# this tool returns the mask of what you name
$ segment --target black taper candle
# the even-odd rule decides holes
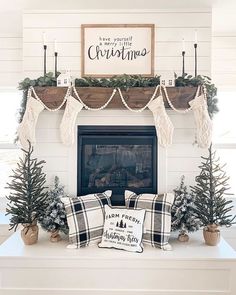
[[[184,77],[185,73],[185,51],[182,51],[182,77]]]
[[[55,78],[57,78],[57,64],[58,52],[54,52],[55,60]]]
[[[44,76],[46,76],[46,69],[47,55],[47,45],[43,45],[44,53]]]
[[[194,50],[195,64],[195,77],[197,77],[197,43],[195,43],[194,46]]]

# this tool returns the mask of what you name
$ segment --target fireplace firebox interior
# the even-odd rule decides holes
[[[138,193],[157,193],[157,138],[154,126],[78,126],[78,152],[77,157],[78,161],[77,170],[77,191],[78,195],[82,195],[97,192],[101,192],[109,189],[113,191],[112,200],[112,205],[124,205],[124,190],[128,189]]]

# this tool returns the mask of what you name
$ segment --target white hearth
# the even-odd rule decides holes
[[[192,234],[189,243],[183,244],[173,237],[170,241],[173,247],[173,251],[164,251],[146,246],[143,253],[134,253],[111,249],[99,249],[96,245],[80,249],[65,249],[67,242],[51,243],[48,234],[41,232],[38,243],[32,246],[24,246],[18,231],[0,247],[0,295],[34,295],[38,294],[83,295],[132,295],[136,294],[145,295],[172,295],[177,294],[200,295],[236,295],[236,252],[222,239],[217,247],[206,246],[203,242],[202,232]]]

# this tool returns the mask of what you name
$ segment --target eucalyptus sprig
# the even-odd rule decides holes
[[[160,84],[160,76],[155,76],[150,78],[141,76],[142,75],[131,75],[123,74],[125,75],[118,76],[114,76],[110,78],[98,78],[100,79],[90,77],[86,77],[78,79],[75,80],[75,86],[78,87],[96,87],[119,88],[127,90],[128,89],[132,87],[155,87]]]
[[[216,96],[217,94],[217,89],[215,85],[211,83],[211,78],[207,76],[203,76],[199,75],[195,77],[191,75],[186,74],[183,76],[177,77],[176,73],[175,76],[175,83],[176,87],[180,87],[191,86],[196,87],[200,85],[204,85],[206,88],[208,111],[211,118],[219,111],[219,109],[217,105],[218,104],[218,100]]]

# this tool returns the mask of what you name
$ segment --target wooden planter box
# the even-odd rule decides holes
[[[112,88],[96,87],[76,87],[77,91],[82,101],[90,107],[94,108],[98,108],[102,106],[108,100],[111,95],[113,90]],[[143,88],[145,87],[134,87],[127,90],[122,91],[123,96],[127,103],[131,108],[141,108],[146,105],[152,96],[154,92],[155,88],[151,87]],[[170,99],[172,103],[176,108],[181,109],[185,109],[189,107],[188,102],[194,98],[197,88],[195,87],[168,87],[167,90]],[[61,103],[66,93],[67,88],[61,87],[35,87],[35,91],[40,98],[48,107],[53,108],[58,107]],[[124,109],[125,107],[122,102],[119,95],[118,90],[110,103],[106,108],[113,109]],[[169,109],[169,105],[164,95],[165,105]],[[157,92],[157,97],[159,94]],[[75,95],[72,96],[76,97]]]

